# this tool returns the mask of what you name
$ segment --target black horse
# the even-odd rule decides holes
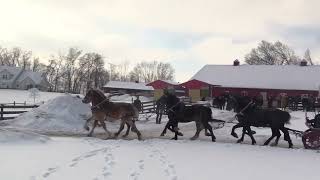
[[[169,120],[166,125],[161,135],[162,136],[165,134],[167,129],[168,129],[175,133],[175,135],[173,139],[177,140],[178,139],[178,135],[182,135],[183,134],[178,131],[178,123],[185,123],[194,121],[196,123],[196,127],[197,129],[195,135],[190,140],[194,140],[198,138],[200,133],[203,129],[205,129],[209,131],[213,142],[215,141],[216,137],[214,136],[212,126],[208,123],[213,120],[211,116],[212,114],[211,108],[200,105],[196,105],[188,106],[181,102],[179,98],[172,94],[165,94],[162,98],[164,99],[166,104],[168,117]]]
[[[239,123],[232,128],[231,136],[238,138],[237,134],[234,132],[236,128],[243,127],[242,135],[238,142],[242,142],[245,134],[249,135],[252,141],[252,144],[255,144],[256,142],[253,136],[252,130],[251,130],[250,126],[261,127],[270,127],[272,131],[272,135],[263,145],[268,145],[273,138],[276,137],[275,144],[277,146],[279,139],[281,135],[280,130],[284,133],[284,140],[288,141],[289,147],[290,149],[293,146],[288,130],[284,125],[290,122],[290,113],[276,109],[265,109],[257,108],[256,104],[250,98],[246,97],[236,97],[237,101],[237,106],[236,111],[237,113],[236,118],[238,119]]]

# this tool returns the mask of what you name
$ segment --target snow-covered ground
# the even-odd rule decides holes
[[[0,103],[12,103],[15,101],[18,103],[22,103],[26,102],[28,104],[33,104],[34,102],[33,98],[31,97],[30,96],[30,92],[26,90],[22,90],[4,89],[0,89]],[[64,95],[64,93],[46,92],[44,92],[40,91],[39,97],[36,98],[36,103],[44,102],[62,95]]]
[[[97,128],[97,132],[93,138],[84,137],[88,132],[82,129],[85,117],[90,116],[90,108],[86,105],[82,104],[79,98],[68,95],[64,95],[46,102],[38,108],[24,114],[16,119],[3,122],[0,131],[0,179],[11,180],[56,180],[73,179],[80,180],[127,179],[131,180],[146,179],[160,180],[229,179],[245,180],[250,179],[268,180],[273,179],[318,179],[318,171],[320,155],[317,151],[303,149],[301,138],[291,135],[294,145],[294,149],[287,149],[288,145],[281,136],[279,147],[261,146],[266,139],[271,135],[271,130],[266,128],[253,128],[258,133],[254,135],[259,145],[252,146],[250,140],[247,135],[243,144],[236,144],[236,139],[230,135],[231,127],[235,124],[227,123],[223,128],[214,130],[218,142],[211,142],[209,137],[204,136],[203,132],[198,140],[192,141],[188,139],[195,133],[195,123],[189,123],[178,125],[184,134],[178,141],[169,140],[173,135],[169,130],[165,137],[159,136],[168,118],[164,117],[162,125],[155,124],[155,115],[148,118],[142,115],[136,125],[142,134],[143,141],[136,140],[136,135],[130,131],[130,137],[104,140],[106,136],[101,128]],[[305,130],[304,119],[304,112],[292,112],[291,124],[286,126],[294,129]],[[231,122],[235,116],[232,112],[213,109],[213,117]],[[119,121],[107,122],[107,127],[114,133],[119,127]],[[236,132],[240,134],[240,129]],[[44,134],[40,135],[32,132]],[[45,136],[50,134],[50,138]]]

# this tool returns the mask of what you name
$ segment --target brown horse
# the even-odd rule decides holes
[[[115,133],[115,137],[117,137],[121,132],[124,128],[125,124],[129,125],[128,126],[128,129],[126,135],[129,133],[129,130],[131,126],[131,130],[137,134],[139,141],[141,138],[141,134],[137,128],[136,129],[135,120],[133,119],[138,119],[139,114],[137,109],[131,104],[127,103],[116,103],[109,101],[109,100],[100,90],[92,89],[87,92],[87,93],[85,97],[82,102],[84,103],[88,103],[92,102],[92,114],[93,114],[92,118],[88,119],[86,124],[85,127],[87,127],[87,123],[92,119],[94,120],[94,123],[92,128],[89,134],[87,135],[91,136],[95,128],[98,124],[99,121],[103,127],[106,131],[109,134],[104,122],[107,116],[114,119],[121,120],[121,124],[119,129],[117,133]]]

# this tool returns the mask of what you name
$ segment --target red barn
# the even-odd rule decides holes
[[[154,89],[154,95],[156,99],[157,99],[163,95],[163,90],[166,89],[171,90],[176,92],[176,94],[181,95],[185,95],[185,92],[183,87],[176,82],[165,80],[157,80],[147,84],[147,86],[152,86]]]
[[[320,81],[320,65],[308,66],[306,64],[296,65],[241,65],[234,63],[234,65],[206,65],[189,80],[189,81],[182,84],[189,90],[190,97],[195,96],[193,99],[197,100],[207,95],[205,93],[201,93],[201,89],[209,88],[209,92],[208,96],[217,96],[227,92],[237,94],[245,94],[251,96],[261,95],[265,98],[268,96],[278,96],[282,94],[285,94],[289,96],[294,96],[309,95],[318,96]],[[196,89],[198,92],[194,93]]]
[[[210,84],[199,80],[193,79],[182,84],[180,85],[186,88],[186,94],[188,94],[192,101],[198,101],[203,97],[211,97],[212,95],[211,93],[214,86]]]

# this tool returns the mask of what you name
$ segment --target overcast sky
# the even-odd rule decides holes
[[[234,59],[238,59],[243,62],[244,56],[262,40],[273,41],[279,40],[287,44],[295,50],[299,56],[303,56],[305,50],[309,47],[313,59],[320,61],[320,14],[319,10],[320,0],[201,0],[55,0],[0,0],[0,46],[9,47],[17,46],[31,50],[45,61],[49,56],[69,47],[78,47],[86,51],[92,51],[102,53],[108,62],[118,64],[124,61],[130,61],[131,65],[142,60],[155,60],[172,63],[176,70],[176,80],[181,82],[187,80],[205,64],[231,64]]]

